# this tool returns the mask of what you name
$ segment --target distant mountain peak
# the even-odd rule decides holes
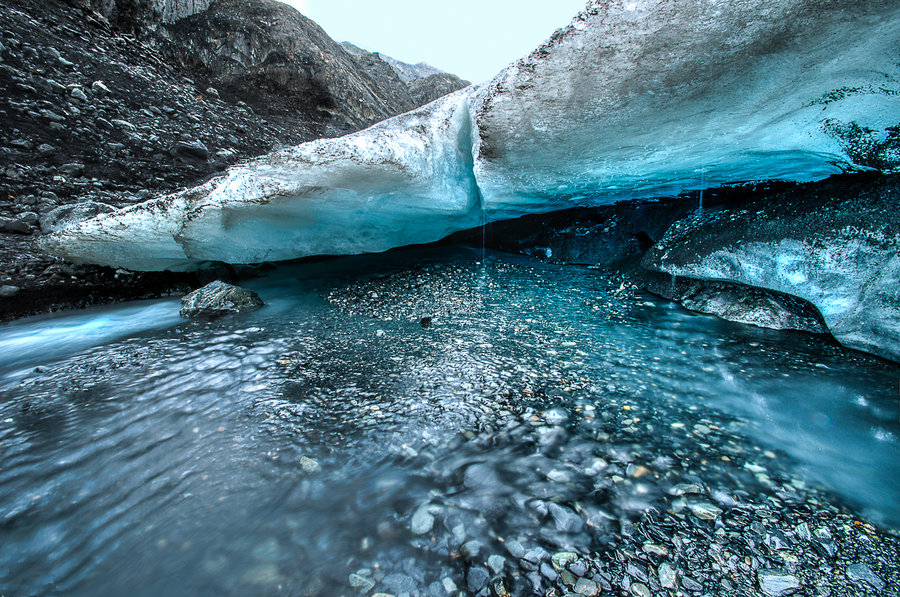
[[[349,53],[356,56],[375,55],[379,57],[391,67],[402,81],[409,82],[418,79],[423,79],[438,74],[447,74],[446,72],[431,65],[424,62],[413,64],[407,63],[380,52],[372,52],[364,49],[351,42],[345,41],[339,44]]]

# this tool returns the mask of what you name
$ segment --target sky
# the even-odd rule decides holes
[[[475,83],[487,81],[511,62],[529,53],[557,29],[567,24],[584,6],[587,0],[457,0],[438,2],[419,0],[282,0],[319,24],[336,42],[349,41],[369,51],[377,51],[408,63],[425,62]]]

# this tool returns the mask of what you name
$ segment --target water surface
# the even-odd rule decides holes
[[[484,558],[517,542],[527,548],[597,550],[649,508],[673,508],[672,486],[688,481],[733,494],[763,490],[789,495],[811,491],[887,527],[900,528],[900,429],[897,396],[899,366],[840,347],[821,337],[732,324],[626,288],[594,269],[548,265],[503,254],[439,248],[284,268],[250,284],[268,304],[257,312],[204,321],[178,321],[175,301],[155,301],[19,322],[0,329],[0,589],[10,594],[137,595],[351,594],[350,573],[377,580],[380,591],[417,594],[438,591],[445,578],[464,588],[463,545],[481,544]]]

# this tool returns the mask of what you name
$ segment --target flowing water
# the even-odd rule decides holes
[[[835,345],[825,338],[731,324],[625,288],[594,269],[556,266],[491,252],[440,249],[341,259],[279,270],[250,284],[268,304],[257,312],[204,321],[178,321],[176,300],[161,300],[17,322],[0,331],[0,594],[138,595],[356,594],[351,583],[397,594],[443,594],[447,582],[465,587],[464,561],[510,547],[597,550],[649,508],[678,507],[669,495],[676,482],[692,482],[733,494],[773,486],[783,493],[815,491],[887,527],[900,528],[900,456],[897,391],[900,367]]]

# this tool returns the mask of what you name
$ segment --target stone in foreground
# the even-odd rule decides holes
[[[261,307],[265,304],[255,292],[219,281],[215,281],[201,288],[190,293],[182,298],[181,316],[187,318],[202,316],[211,317],[240,312],[251,311]]]

